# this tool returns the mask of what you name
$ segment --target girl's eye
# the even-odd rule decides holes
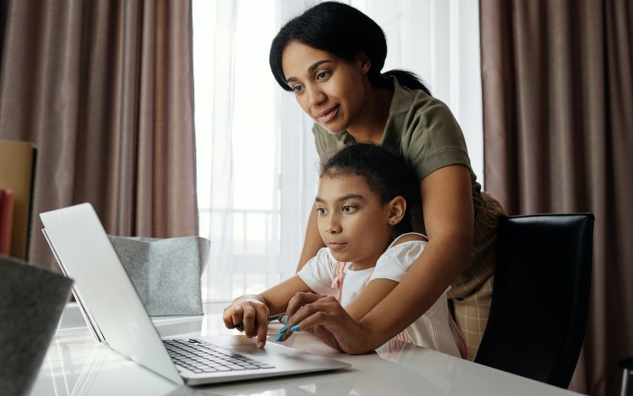
[[[343,212],[351,212],[355,211],[356,207],[351,205],[344,205],[342,209]]]
[[[292,91],[296,94],[298,94],[302,92],[303,91],[303,87],[300,85],[296,85],[292,87],[291,86]]]
[[[325,214],[326,211],[325,208],[317,208],[316,210],[318,214]]]

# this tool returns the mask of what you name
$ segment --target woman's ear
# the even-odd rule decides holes
[[[359,67],[359,68],[363,74],[367,74],[371,68],[372,63],[368,56],[363,52],[359,52],[356,58],[356,62]]]
[[[394,226],[400,222],[405,215],[406,211],[406,200],[401,196],[397,196],[391,200],[388,204],[389,210],[389,215],[388,220],[389,224]]]

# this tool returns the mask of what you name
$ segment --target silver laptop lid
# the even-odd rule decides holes
[[[174,382],[182,384],[183,380],[175,368],[161,339],[115,251],[92,205],[85,203],[78,205],[40,214],[47,238],[57,258],[67,275],[75,280],[76,293],[88,308],[91,315],[110,347]]]

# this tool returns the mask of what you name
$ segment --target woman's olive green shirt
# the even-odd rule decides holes
[[[417,179],[412,181],[411,187],[419,199],[420,181],[433,172],[446,166],[457,165],[466,167],[470,174],[475,217],[475,233],[482,233],[486,235],[475,235],[475,264],[470,268],[479,267],[477,256],[491,256],[483,252],[494,247],[487,243],[483,246],[477,246],[477,240],[495,241],[492,235],[496,234],[496,218],[503,212],[499,205],[488,195],[483,193],[471,166],[466,144],[462,130],[448,107],[441,101],[420,90],[413,90],[400,86],[395,78],[392,78],[394,91],[386,126],[380,145],[386,149],[403,157],[415,173]],[[355,143],[353,137],[346,132],[332,133],[316,122],[312,128],[318,155],[323,158],[347,145]],[[425,233],[421,201],[418,199],[411,203],[412,228],[416,232]],[[494,271],[494,262],[488,262],[476,271],[477,281],[466,288],[471,291],[492,275]],[[469,294],[469,290],[463,290],[460,294]],[[475,281],[469,273],[470,282]],[[464,284],[465,278],[460,283]]]

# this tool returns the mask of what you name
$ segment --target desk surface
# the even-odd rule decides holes
[[[210,394],[233,395],[395,395],[464,395],[561,396],[578,394],[437,352],[407,344],[400,350],[379,349],[375,354],[352,356],[339,353],[324,345],[306,333],[295,333],[284,345],[332,357],[352,364],[351,368],[330,373],[312,374],[191,388],[174,384],[110,349],[107,345],[96,343],[88,331],[75,304],[69,304],[63,315],[58,332],[53,340],[30,395],[136,395],[199,395]],[[196,317],[156,318],[155,323],[161,336],[181,336],[185,337],[225,335],[238,331],[224,329],[220,315],[224,303],[209,303],[205,305],[205,316]],[[269,343],[275,338],[279,324],[271,324]]]

